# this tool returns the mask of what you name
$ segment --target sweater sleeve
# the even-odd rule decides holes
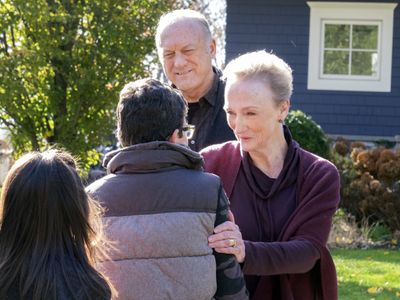
[[[218,253],[213,249],[213,253],[215,257],[217,269],[217,291],[215,295],[215,299],[239,299],[237,300],[248,299],[248,293],[245,285],[245,281],[240,266],[235,258],[235,256],[226,254]],[[220,187],[215,226],[216,226],[228,220],[228,215],[229,207],[228,200],[222,186]]]
[[[304,273],[309,271],[320,257],[318,249],[311,243],[307,241],[293,240],[294,241],[282,242],[255,242],[245,241],[246,259],[242,269],[245,275],[268,275],[287,274]]]
[[[326,246],[331,226],[333,216],[335,212],[340,199],[339,176],[335,167],[327,161],[319,161],[315,162],[304,174],[303,181],[299,187],[299,204],[284,228],[278,241],[269,243],[265,242],[255,242],[245,241],[246,256],[242,271],[247,275],[261,275],[284,274],[304,273],[310,270],[321,256],[322,251]]]

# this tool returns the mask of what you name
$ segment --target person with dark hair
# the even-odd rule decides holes
[[[203,161],[201,156],[187,147],[188,139],[193,133],[194,128],[186,123],[187,106],[185,100],[176,90],[153,79],[145,79],[129,83],[121,90],[117,113],[117,136],[123,148],[108,153],[104,160],[108,175],[89,185],[86,190],[106,208],[104,220],[107,234],[114,244],[116,249],[110,253],[110,261],[103,261],[100,266],[119,292],[119,299],[129,300],[178,299],[192,300],[227,299],[247,299],[247,292],[239,265],[234,256],[214,252],[208,245],[207,238],[213,231],[214,227],[228,220],[228,201],[217,176],[202,172]]]
[[[293,86],[292,70],[288,64],[275,55],[262,50],[241,55],[229,63],[224,71],[226,77],[225,108],[229,125],[233,130],[238,140],[208,147],[201,152],[205,160],[205,169],[220,176],[230,200],[235,223],[228,221],[215,228],[215,235],[209,236],[210,246],[220,253],[234,254],[241,264],[251,299],[257,300],[294,299],[299,300],[320,299],[337,300],[337,285],[335,267],[327,246],[327,242],[333,216],[340,201],[340,179],[336,167],[330,162],[301,148],[292,138],[289,128],[283,123],[288,114]],[[236,240],[235,247],[231,246],[231,240]]]
[[[49,150],[42,153],[35,152],[27,154],[17,160],[6,177],[2,191],[0,207],[0,299],[58,299],[76,299],[80,300],[93,299],[111,299],[112,289],[105,277],[94,268],[95,264],[104,252],[102,238],[102,231],[100,215],[101,210],[97,203],[88,197],[76,169],[75,161],[68,153],[55,150]]]

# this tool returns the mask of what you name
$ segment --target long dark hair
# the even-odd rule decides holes
[[[72,156],[65,152],[57,150],[49,150],[42,153],[35,152],[24,155],[14,164],[4,182],[0,205],[0,299],[7,298],[9,291],[15,289],[18,293],[18,297],[26,299],[58,299],[62,293],[67,293],[68,298],[83,299],[111,299],[111,288],[108,282],[94,267],[97,259],[103,252],[102,236],[100,218],[100,207],[92,200],[87,195],[81,180],[76,170],[76,164]]]

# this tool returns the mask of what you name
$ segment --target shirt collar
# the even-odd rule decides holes
[[[216,101],[219,85],[219,80],[222,75],[222,73],[220,70],[213,66],[214,77],[211,88],[209,90],[203,97],[201,97],[199,101],[207,101],[210,105],[214,106]]]
[[[199,103],[204,102],[202,101],[207,101],[210,105],[214,106],[216,101],[216,95],[218,92],[219,84],[219,80],[221,76],[222,78],[222,71],[213,66],[213,70],[214,76],[211,88],[209,90],[204,96],[199,99]],[[174,89],[178,89],[177,88],[172,82],[171,85]]]

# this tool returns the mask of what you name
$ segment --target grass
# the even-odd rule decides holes
[[[365,250],[355,249],[333,249],[332,253],[338,273],[339,293],[339,299],[348,300],[356,300],[360,299],[373,300],[400,300],[400,250],[372,249]]]

